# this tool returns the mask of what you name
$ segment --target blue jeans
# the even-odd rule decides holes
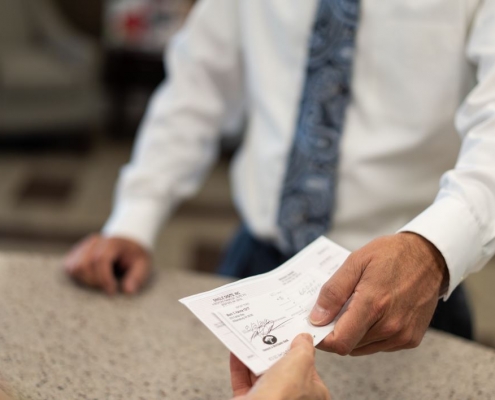
[[[252,235],[247,228],[243,224],[227,248],[223,259],[218,270],[219,274],[232,277],[243,278],[267,272],[279,266],[289,258],[281,253],[273,244],[259,240]],[[452,294],[447,302],[439,301],[430,326],[437,329],[471,340],[473,339],[472,324],[472,320],[467,298],[464,288],[461,284]]]

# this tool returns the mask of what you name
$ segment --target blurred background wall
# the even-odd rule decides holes
[[[101,39],[103,32],[103,28],[104,0],[55,0],[55,3],[60,9],[74,27],[97,39]]]
[[[192,4],[193,0],[0,0],[0,5],[6,24],[14,19],[26,29],[21,31],[13,25],[10,30],[0,30],[0,60],[8,64],[0,83],[0,220],[0,249],[14,251],[40,251],[63,254],[78,240],[90,233],[98,231],[110,213],[114,186],[121,166],[128,161],[134,137],[149,97],[155,88],[166,76],[163,55],[171,36],[179,29]],[[157,244],[156,265],[210,271],[215,269],[223,247],[239,222],[231,202],[227,174],[228,161],[238,142],[227,139],[223,140],[221,156],[208,181],[198,196],[181,207],[162,234]],[[86,101],[74,102],[80,94],[87,92]]]

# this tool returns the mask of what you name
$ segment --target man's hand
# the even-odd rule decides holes
[[[105,237],[95,234],[86,238],[81,242],[75,245],[64,261],[64,267],[68,274],[77,281],[88,286],[101,289],[110,295],[115,294],[119,287],[119,283],[114,273],[114,266],[123,274],[121,289],[124,293],[133,294],[143,286],[149,275],[151,267],[151,258],[147,250],[137,243],[129,239],[114,237]]]
[[[251,373],[247,367],[232,354],[230,360],[231,381],[235,400],[301,400],[305,399],[320,400],[330,400],[330,394],[315,370],[315,351],[312,337],[306,333],[295,338],[288,353],[261,377],[257,378]]]
[[[319,344],[318,348],[343,355],[366,355],[382,351],[393,351],[413,348],[419,346],[431,320],[442,290],[448,279],[448,270],[441,254],[431,243],[422,237],[413,233],[401,233],[377,239],[350,255],[344,264],[322,288],[319,297],[310,317],[312,323],[319,326],[328,324],[335,318],[349,298],[353,295],[346,312],[342,314],[333,331]]]

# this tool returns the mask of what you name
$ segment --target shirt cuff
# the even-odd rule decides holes
[[[102,230],[103,236],[115,236],[128,238],[137,242],[149,250],[152,250],[154,244],[165,215],[171,213],[163,205],[149,199],[134,199],[121,202],[117,205]]]
[[[397,232],[412,232],[422,236],[433,244],[441,253],[445,260],[450,276],[448,291],[443,295],[443,299],[447,300],[453,291],[465,278],[467,274],[482,257],[482,244],[479,225],[467,207],[457,199],[446,196],[439,196],[435,203]]]

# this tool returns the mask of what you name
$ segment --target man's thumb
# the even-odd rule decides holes
[[[310,314],[310,321],[313,325],[322,326],[326,325],[333,321],[339,313],[344,305],[351,296],[362,275],[362,267],[356,263],[354,257],[349,257],[340,268],[321,288],[317,301]]]

